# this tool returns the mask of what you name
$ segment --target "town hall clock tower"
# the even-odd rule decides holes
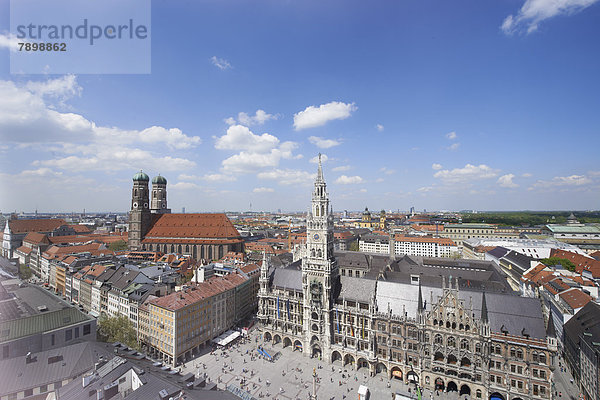
[[[307,231],[306,254],[302,261],[302,281],[304,305],[303,319],[304,347],[309,354],[316,356],[330,353],[330,348],[332,341],[332,320],[335,290],[339,283],[339,275],[337,263],[333,254],[333,218],[322,170],[321,155],[319,154],[318,170],[312,194],[312,206],[307,218]]]

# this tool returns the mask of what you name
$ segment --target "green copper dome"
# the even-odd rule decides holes
[[[152,183],[155,184],[167,184],[167,182],[166,178],[165,178],[159,174],[159,175],[153,178]]]
[[[148,182],[150,177],[141,170],[133,176],[133,181],[143,181]]]

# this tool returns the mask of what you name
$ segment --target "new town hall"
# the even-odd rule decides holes
[[[509,288],[502,272],[488,261],[456,260],[405,256],[401,257],[350,253],[333,253],[333,216],[320,162],[312,194],[312,208],[307,220],[307,239],[302,259],[285,267],[275,268],[266,260],[261,267],[258,315],[265,340],[270,341],[274,349],[287,347],[344,367],[415,383],[428,389],[453,392],[476,399],[508,400],[551,399],[552,364],[557,350],[556,335],[552,321],[546,327],[539,299],[520,297]]]

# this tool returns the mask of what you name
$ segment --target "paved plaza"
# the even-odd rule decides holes
[[[308,399],[313,390],[313,371],[317,374],[316,391],[318,400],[347,399],[358,399],[358,387],[363,384],[369,388],[371,399],[392,399],[392,394],[396,392],[415,399],[414,384],[408,385],[399,380],[393,379],[389,380],[383,373],[370,378],[368,368],[363,368],[356,371],[348,366],[344,368],[339,361],[331,364],[304,356],[298,351],[293,351],[291,346],[283,348],[281,343],[274,346],[270,343],[262,343],[259,330],[253,330],[248,338],[239,341],[227,350],[207,351],[181,368],[183,374],[190,372],[204,376],[205,373],[209,382],[217,383],[219,389],[225,389],[229,384],[242,389],[258,399]],[[458,393],[433,394],[428,390],[424,390],[423,399],[458,399]],[[258,356],[257,348],[259,344],[264,345],[271,356],[278,352],[280,353],[272,362]]]

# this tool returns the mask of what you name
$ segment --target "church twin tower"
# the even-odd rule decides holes
[[[159,214],[170,213],[170,209],[167,208],[167,193],[166,188],[167,184],[167,180],[160,175],[153,178],[152,183],[152,193],[151,195],[148,187],[149,179],[148,175],[141,171],[133,175],[133,181],[131,210],[129,216],[129,223],[128,244],[129,250],[141,250],[141,241],[150,228],[152,223],[152,214]]]

